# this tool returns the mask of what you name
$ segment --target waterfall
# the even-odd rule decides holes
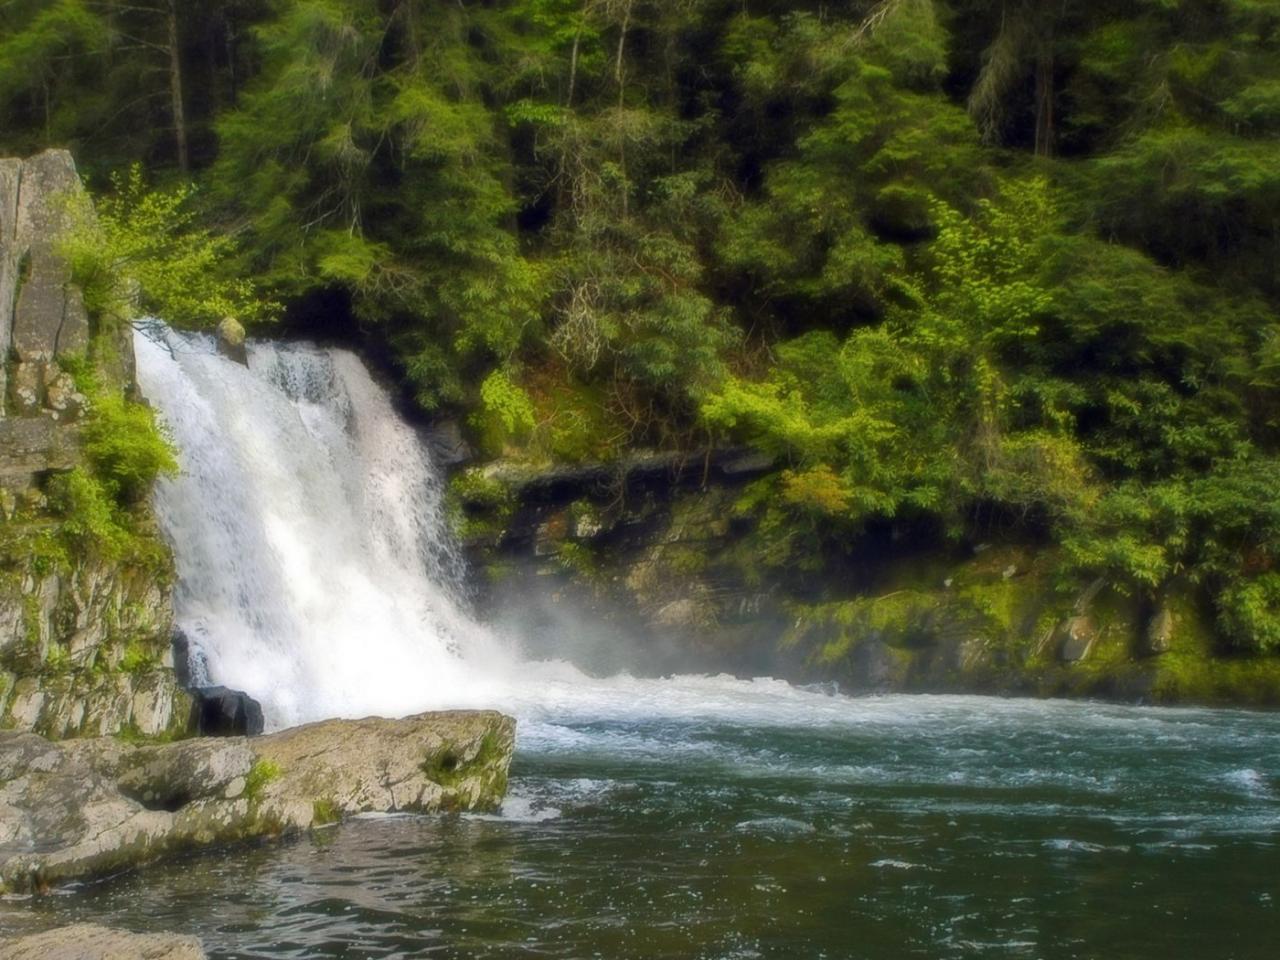
[[[766,679],[742,681],[726,676],[590,677],[567,660],[522,660],[523,624],[515,624],[501,640],[469,615],[462,589],[462,568],[443,516],[443,481],[424,444],[352,352],[298,343],[250,342],[247,368],[219,355],[210,336],[173,332],[156,322],[135,337],[139,383],[177,448],[179,474],[159,481],[153,502],[162,530],[173,548],[177,570],[174,600],[177,622],[191,644],[195,680],[243,690],[261,703],[269,729],[336,716],[398,716],[430,709],[465,707],[498,708],[519,717],[522,742],[580,742],[572,722],[643,722],[658,716],[676,720],[735,717],[752,724],[788,724],[848,710],[843,702]],[[606,643],[619,639],[570,609],[558,609],[564,631],[592,633]]]
[[[212,337],[171,332],[158,324],[135,337],[139,383],[177,446],[180,474],[160,481],[154,500],[160,524],[175,549],[178,576],[174,611],[191,644],[198,679],[243,690],[262,703],[269,726],[278,727],[330,716],[403,714],[462,700],[476,673],[467,660],[492,647],[485,633],[468,615],[460,594],[461,564],[444,526],[442,478],[417,435],[395,412],[388,396],[353,353],[303,343],[250,343],[247,368],[217,355]]]

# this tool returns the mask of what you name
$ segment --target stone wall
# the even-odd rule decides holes
[[[58,235],[69,225],[70,207],[85,196],[70,153],[52,149],[26,160],[0,159],[0,526],[0,542],[9,546],[0,558],[0,726],[33,730],[53,738],[129,731],[149,735],[180,732],[189,723],[190,699],[174,680],[170,639],[173,627],[170,592],[171,566],[159,536],[145,536],[149,556],[108,559],[57,541],[57,519],[45,512],[45,488],[51,477],[81,464],[79,429],[89,405],[64,366],[87,355],[93,330],[82,296],[57,250]],[[112,388],[132,392],[132,346],[125,329],[110,351],[123,356],[106,372]]]

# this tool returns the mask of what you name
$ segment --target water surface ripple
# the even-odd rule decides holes
[[[510,795],[500,815],[363,817],[308,838],[195,857],[42,900],[0,904],[0,926],[28,930],[74,919],[199,933],[213,957],[704,958],[1268,958],[1280,943],[1280,715],[949,697],[828,698],[769,682],[679,678],[614,683],[599,681],[515,707],[523,722]]]

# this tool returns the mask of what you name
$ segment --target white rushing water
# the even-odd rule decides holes
[[[485,634],[466,615],[456,591],[460,566],[443,530],[441,480],[414,431],[396,415],[386,394],[351,352],[296,344],[251,343],[248,368],[217,356],[211,338],[163,331],[164,343],[140,333],[135,340],[142,391],[155,404],[178,449],[181,474],[160,484],[154,501],[163,529],[174,546],[178,570],[177,617],[202,662],[206,680],[246,691],[262,702],[273,727],[329,716],[405,713],[463,693],[475,672],[465,661],[487,644]]]

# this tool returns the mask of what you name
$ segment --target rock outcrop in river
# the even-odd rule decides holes
[[[279,836],[334,822],[346,815],[372,812],[495,809],[504,794],[514,741],[515,722],[493,711],[427,713],[408,718],[323,721],[256,738],[208,738],[136,747],[111,737],[53,743],[32,733],[0,731],[0,892],[43,891],[63,882],[103,875],[185,850],[264,836]]]

